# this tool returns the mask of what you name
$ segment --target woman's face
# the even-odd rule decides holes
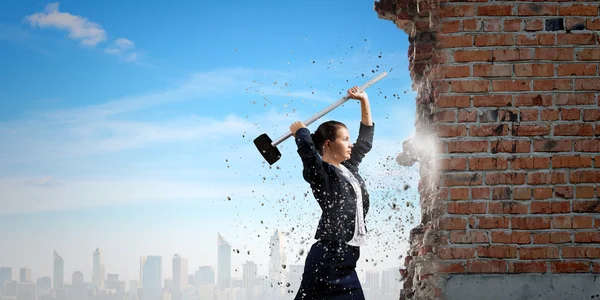
[[[327,140],[329,156],[330,155],[335,159],[340,161],[344,161],[350,159],[351,154],[351,150],[353,145],[350,140],[348,129],[344,127],[340,127],[337,131],[337,138],[333,141]]]

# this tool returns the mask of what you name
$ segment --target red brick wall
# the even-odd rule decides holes
[[[600,1],[466,1],[382,0],[374,4],[380,18],[393,21],[408,34],[411,45],[409,49],[410,71],[417,92],[417,128],[420,138],[432,133],[440,145],[436,154],[414,157],[421,162],[421,194],[422,224],[411,232],[411,249],[406,261],[408,273],[402,297],[408,299],[431,299],[442,294],[440,273],[600,273],[600,44]],[[410,140],[403,151],[409,154]]]

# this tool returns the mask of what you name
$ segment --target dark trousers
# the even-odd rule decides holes
[[[364,294],[355,269],[358,260],[360,256],[360,248],[348,245],[344,242],[330,241],[317,241],[311,248],[307,255],[304,271],[302,278],[301,285],[296,295],[295,300],[364,300]]]

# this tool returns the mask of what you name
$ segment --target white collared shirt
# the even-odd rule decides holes
[[[353,238],[346,244],[353,246],[357,246],[357,247],[365,245],[366,241],[366,229],[364,221],[363,207],[362,194],[360,184],[354,175],[344,166],[340,164],[339,168],[342,172],[343,176],[350,182],[355,192],[357,197],[356,202],[357,204],[355,218],[355,228]]]

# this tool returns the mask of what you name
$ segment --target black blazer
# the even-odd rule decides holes
[[[313,194],[321,208],[322,212],[315,236],[316,240],[330,240],[347,242],[351,240],[354,235],[357,197],[350,183],[342,174],[341,170],[322,160],[317,151],[307,128],[301,128],[295,132],[295,138],[298,149],[297,151],[303,161],[303,177],[310,184]],[[365,155],[371,150],[374,130],[374,125],[366,126],[361,121],[357,140],[352,150],[351,158],[341,163],[356,177],[360,184],[362,196],[365,221],[369,206],[369,196],[363,179],[358,173],[358,167]]]

